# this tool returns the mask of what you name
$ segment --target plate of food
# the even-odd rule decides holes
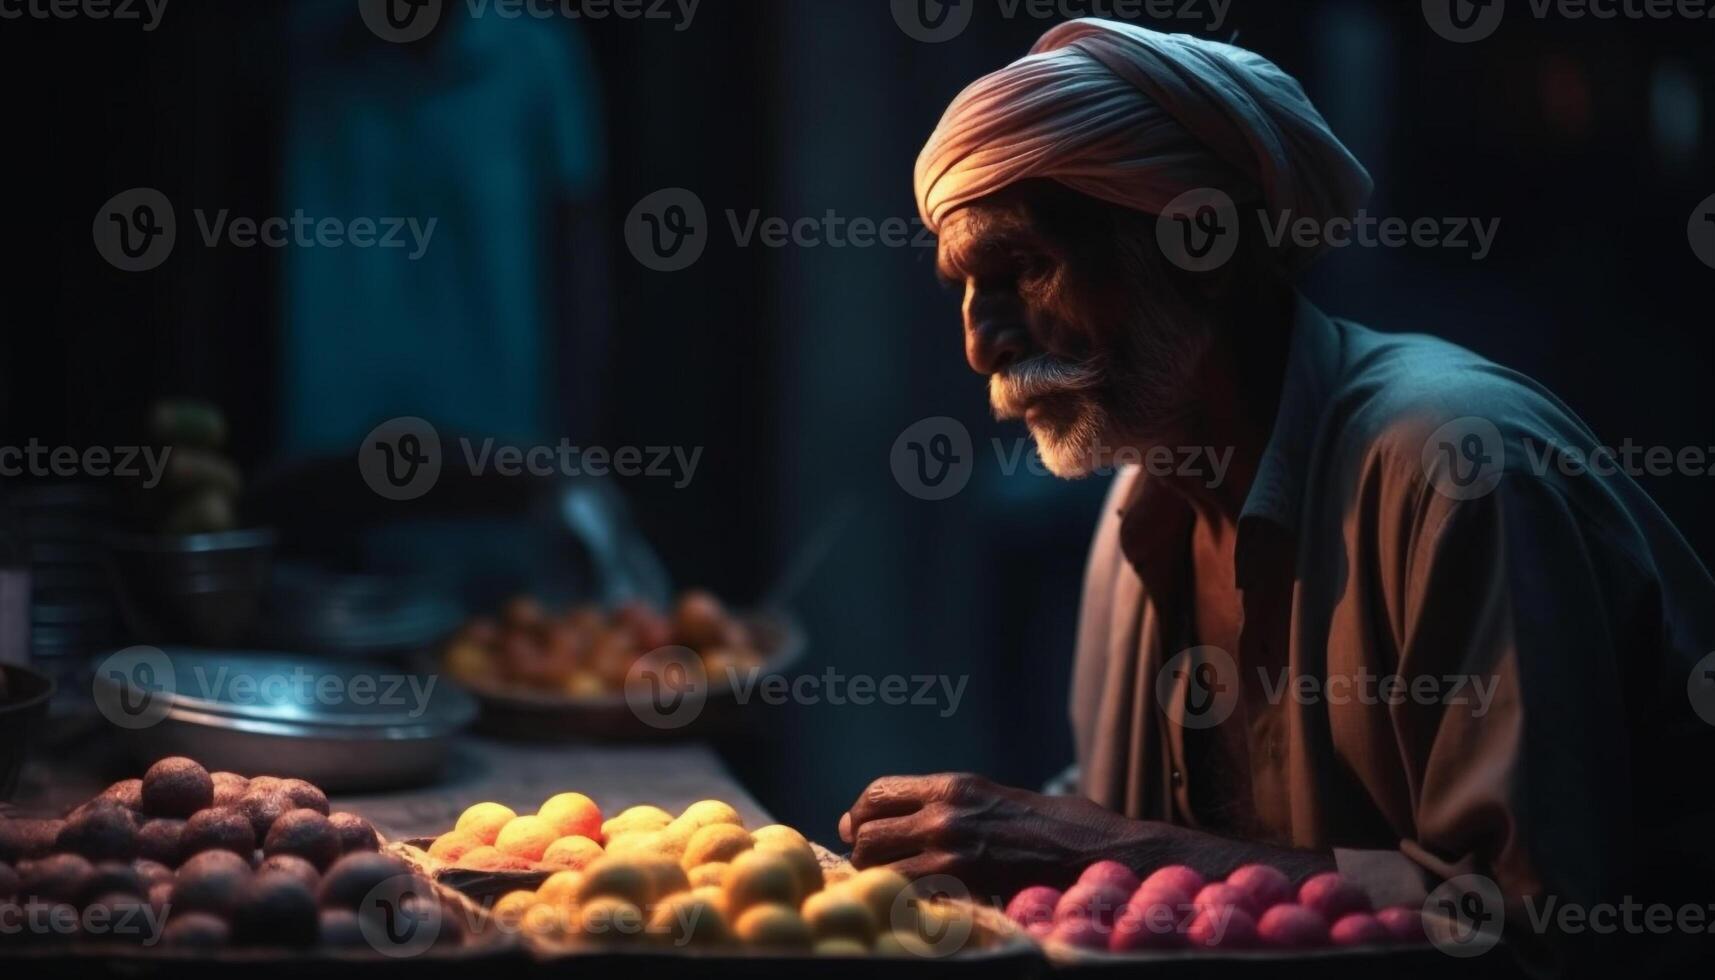
[[[781,611],[734,612],[707,590],[695,589],[682,592],[666,611],[639,600],[608,607],[591,602],[556,609],[528,596],[512,598],[496,615],[473,618],[452,636],[442,654],[442,669],[482,702],[479,730],[510,737],[541,739],[584,737],[627,739],[683,737],[730,729],[739,723],[742,709],[771,677],[784,674],[803,652],[803,637],[793,617]]]

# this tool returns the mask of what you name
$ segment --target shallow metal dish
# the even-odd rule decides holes
[[[115,704],[125,696],[132,716],[159,720],[126,730],[128,752],[141,764],[169,755],[193,756],[210,768],[305,778],[331,790],[388,788],[430,781],[438,775],[455,735],[476,717],[476,704],[465,692],[436,675],[416,675],[383,665],[297,657],[274,653],[227,652],[179,648],[138,648],[116,654],[102,663],[95,680],[98,703]]]

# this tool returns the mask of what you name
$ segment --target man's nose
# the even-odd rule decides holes
[[[965,344],[967,361],[974,371],[985,376],[1003,371],[1010,365],[1031,355],[1032,341],[1027,326],[1017,316],[984,314],[977,310],[974,305],[967,318]]]

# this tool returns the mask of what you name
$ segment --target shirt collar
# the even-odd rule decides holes
[[[1306,480],[1317,433],[1340,370],[1342,339],[1337,326],[1301,294],[1296,299],[1293,328],[1274,426],[1241,510],[1235,545],[1236,586],[1244,588],[1256,579],[1266,563],[1265,547],[1295,541]],[[1192,518],[1189,505],[1167,487],[1140,474],[1137,486],[1120,509],[1122,550],[1147,583],[1161,580],[1184,555],[1180,544]]]

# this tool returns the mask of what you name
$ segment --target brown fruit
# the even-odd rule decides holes
[[[79,854],[93,861],[129,861],[138,854],[137,829],[130,811],[116,804],[107,806],[87,808],[66,822],[55,841],[56,850]]]
[[[193,760],[182,757],[170,757],[159,761],[149,768],[142,780],[141,795],[143,810],[151,816],[188,818],[196,812],[212,805],[214,790],[212,778],[204,768]]]
[[[283,814],[273,823],[264,842],[263,850],[266,855],[293,854],[302,857],[320,869],[325,869],[340,856],[340,841],[338,833],[325,815],[310,809],[295,809]]]
[[[252,780],[250,788],[237,805],[237,810],[249,819],[257,839],[265,840],[275,821],[281,816],[294,808],[290,797],[279,789],[256,788],[257,780]]]
[[[174,818],[156,818],[146,822],[137,830],[137,852],[140,857],[171,867],[177,867],[185,853],[182,843],[186,821]]]
[[[277,854],[265,858],[258,866],[256,870],[258,874],[269,873],[280,873],[292,875],[304,882],[307,887],[314,891],[319,887],[321,879],[320,873],[315,866],[303,858],[293,854]]]
[[[227,850],[201,852],[189,858],[177,871],[170,903],[175,917],[181,912],[204,912],[225,917],[233,909],[240,891],[253,876],[249,862]]]
[[[59,832],[63,827],[65,821],[56,819],[13,819],[0,817],[0,860],[13,862],[45,856],[52,851]]]
[[[212,849],[225,849],[246,858],[250,857],[256,848],[257,839],[249,818],[237,809],[215,808],[211,807],[194,813],[184,824],[181,839],[182,853],[196,853]]]
[[[146,885],[152,886],[164,881],[170,882],[175,874],[171,866],[146,858],[138,858],[131,863],[131,867],[138,873]]]
[[[241,775],[225,771],[210,773],[214,788],[213,806],[219,807],[235,805],[247,792],[251,782]]]
[[[162,944],[169,947],[192,949],[208,949],[224,947],[231,943],[230,929],[225,920],[213,914],[187,911],[175,914],[162,932]]]
[[[370,852],[358,852],[339,858],[327,871],[320,884],[318,899],[321,906],[356,910],[366,895],[387,879],[411,873],[409,866],[394,856]]]
[[[299,877],[285,872],[257,874],[239,891],[231,918],[234,939],[244,944],[297,947],[312,945],[316,941],[319,925],[318,907],[311,891]]]
[[[319,920],[319,941],[322,946],[339,949],[361,949],[368,942],[362,932],[357,913],[346,909],[331,909],[325,908],[320,911]]]
[[[19,894],[50,901],[73,902],[82,896],[95,871],[90,861],[77,854],[66,853],[53,855],[32,861],[19,868],[20,883],[18,889]]]
[[[293,809],[311,809],[325,816],[330,812],[329,802],[321,789],[303,779],[287,779],[282,781],[279,789],[290,797],[294,805]]]
[[[142,780],[134,778],[119,781],[109,787],[100,795],[132,810],[142,810]]]
[[[87,902],[102,896],[117,894],[129,895],[140,899],[145,898],[148,892],[148,884],[131,864],[118,862],[103,862],[95,865],[91,874],[84,883],[76,900],[80,902]]]
[[[380,846],[379,836],[373,826],[366,819],[351,813],[342,811],[329,814],[329,820],[339,836],[342,853],[347,853],[367,851],[371,852],[379,850]]]

